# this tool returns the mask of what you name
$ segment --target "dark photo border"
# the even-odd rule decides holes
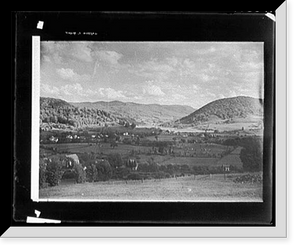
[[[150,12],[144,13],[136,12],[16,12],[15,80],[14,91],[15,98],[14,149],[15,158],[14,169],[12,173],[13,186],[12,199],[13,206],[11,226],[42,226],[38,224],[28,224],[26,220],[28,216],[35,217],[35,210],[40,211],[43,218],[61,220],[60,226],[189,226],[255,226],[272,227],[276,226],[275,215],[275,85],[275,22],[262,11],[245,13],[237,12],[211,12],[201,13],[179,12]],[[265,119],[264,124],[263,203],[244,202],[240,203],[236,202],[137,202],[32,202],[31,197],[31,138],[32,44],[32,36],[40,36],[41,41],[55,40],[116,41],[220,41],[252,41],[264,43],[264,74],[265,92],[264,103]],[[43,29],[38,29],[37,25],[39,21],[43,21]]]

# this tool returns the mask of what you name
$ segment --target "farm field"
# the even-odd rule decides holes
[[[77,184],[66,183],[58,186],[40,189],[40,199],[45,200],[81,200],[122,201],[130,201],[134,200],[143,201],[161,200],[166,201],[233,201],[262,202],[262,183],[236,183],[232,181],[241,174],[232,174],[225,179],[222,174],[217,174],[210,176],[204,175],[179,177],[178,179],[172,178],[158,180],[132,181],[112,181]]]
[[[238,167],[242,167],[239,155],[240,149],[221,158],[201,156],[200,149],[208,149],[212,153],[217,154],[221,154],[226,148],[225,146],[213,144],[208,145],[204,144],[184,144],[185,146],[179,148],[175,148],[174,152],[177,154],[175,156],[171,155],[152,154],[148,154],[152,147],[119,144],[118,148],[111,148],[109,143],[103,143],[100,149],[97,144],[77,143],[62,143],[60,144],[49,144],[46,146],[56,148],[57,153],[73,153],[77,154],[84,153],[89,153],[93,152],[96,153],[100,153],[104,155],[108,155],[114,153],[118,153],[124,156],[129,155],[133,150],[138,154],[139,163],[147,163],[151,159],[156,163],[160,165],[176,164],[180,165],[201,166],[216,166],[224,164],[230,164],[235,165]]]
[[[149,147],[140,146],[132,145],[119,144],[117,148],[111,148],[109,143],[102,143],[100,148],[97,144],[93,143],[62,143],[58,144],[48,144],[45,146],[55,148],[59,152],[79,153],[90,152],[107,154],[114,153],[127,154],[131,151],[134,150],[142,152],[146,152],[149,148]]]

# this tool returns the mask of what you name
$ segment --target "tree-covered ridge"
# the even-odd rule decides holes
[[[129,122],[124,119],[117,117],[105,111],[99,109],[82,107],[76,107],[61,99],[48,98],[40,97],[40,123],[41,125],[50,123],[63,125],[69,127],[75,127],[79,128],[87,126],[92,126],[99,125],[103,126],[106,123],[112,123],[125,124]]]
[[[198,122],[203,122],[216,119],[216,120],[220,119],[221,120],[239,118],[245,118],[249,116],[263,116],[263,107],[262,100],[255,98],[243,96],[239,96],[237,97],[220,99],[212,102],[202,107],[189,115],[178,120],[176,122],[180,123],[187,124]]]

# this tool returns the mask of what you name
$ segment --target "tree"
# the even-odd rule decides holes
[[[240,143],[243,147],[243,148],[240,153],[240,157],[243,164],[243,169],[246,171],[260,171],[262,170],[263,160],[262,141],[261,143],[259,139],[253,138],[244,138]]]
[[[74,167],[76,175],[76,182],[79,183],[84,183],[86,180],[86,173],[81,164],[79,163],[75,163],[74,161]]]
[[[112,153],[108,155],[108,161],[112,168],[122,167],[121,166],[123,165],[123,161],[121,156],[120,153]]]
[[[52,161],[47,164],[46,171],[46,182],[51,186],[55,186],[59,184],[61,180],[63,172],[62,174],[62,172],[60,163],[56,160],[52,159]]]
[[[96,163],[96,166],[98,174],[98,180],[100,180],[105,181],[110,179],[112,175],[112,170],[111,166],[107,160],[102,159]]]

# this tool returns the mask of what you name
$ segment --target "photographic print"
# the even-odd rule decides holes
[[[263,140],[264,118],[264,42],[110,42],[88,41],[40,41],[39,149],[39,175],[38,194],[39,200],[94,201],[130,201],[263,202]]]

